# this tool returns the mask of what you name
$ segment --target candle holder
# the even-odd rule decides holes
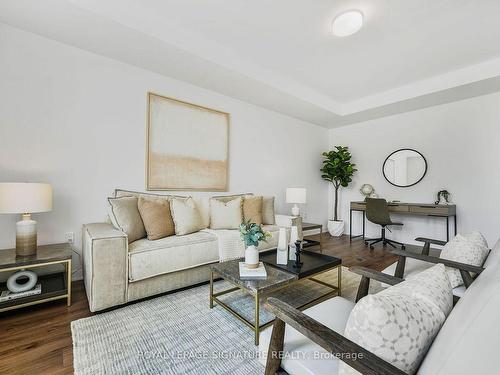
[[[294,268],[299,269],[300,269],[303,263],[303,262],[300,261],[300,256],[302,245],[302,241],[298,240],[295,243],[295,256],[295,261],[293,265]]]

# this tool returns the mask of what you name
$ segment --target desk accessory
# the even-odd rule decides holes
[[[16,255],[22,257],[34,255],[37,249],[37,222],[31,219],[31,213],[47,212],[52,210],[52,188],[50,184],[34,183],[0,183],[0,213],[7,214],[22,214],[22,220],[16,223]]]
[[[436,200],[435,204],[447,205],[450,204],[450,193],[446,190],[440,190],[437,194],[437,202]]]
[[[367,198],[373,197],[374,193],[375,195],[375,190],[373,186],[370,184],[363,184],[360,189],[360,193],[364,196],[365,200]]]

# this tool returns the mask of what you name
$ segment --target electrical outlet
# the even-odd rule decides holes
[[[74,232],[66,232],[65,234],[65,238],[66,242],[70,243],[71,244],[75,243],[74,242]]]

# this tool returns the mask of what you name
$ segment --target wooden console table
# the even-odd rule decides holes
[[[407,215],[414,215],[431,217],[446,218],[446,241],[449,241],[449,220],[452,216],[454,220],[454,233],[457,234],[457,224],[456,205],[442,205],[418,203],[388,202],[388,208],[391,213]],[[365,238],[365,217],[366,203],[363,201],[354,201],[350,203],[350,218],[349,223],[350,241],[354,238],[361,237]],[[363,223],[362,234],[353,236],[352,233],[352,215],[353,211],[357,211],[362,212],[363,218]]]
[[[41,294],[0,302],[0,312],[11,310],[42,303],[60,299],[66,299],[68,307],[71,305],[72,249],[70,244],[66,243],[58,244],[39,246],[35,255],[27,257],[16,257],[16,249],[0,250],[0,273],[6,272],[17,271],[24,269],[29,270],[36,271],[48,266],[61,265],[61,271],[39,276],[36,284],[41,284]],[[0,291],[6,288],[5,282],[0,284]]]

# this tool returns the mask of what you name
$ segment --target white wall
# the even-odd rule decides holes
[[[64,232],[75,232],[78,249],[80,245],[82,223],[101,221],[106,217],[106,197],[116,188],[145,190],[145,149],[146,93],[150,91],[231,113],[230,146],[230,192],[252,192],[276,196],[277,212],[288,212],[290,208],[284,201],[285,187],[302,186],[308,189],[307,219],[313,222],[327,223],[327,185],[320,179],[321,152],[328,148],[328,130],[297,120],[178,81],[0,24],[0,181],[50,182],[54,189],[54,208],[53,212],[33,215],[39,223],[39,243],[64,242]],[[0,248],[14,247],[16,215],[0,215]]]
[[[457,204],[458,218],[458,232],[465,232],[477,229],[483,232],[492,247],[500,235],[500,93],[489,95],[384,118],[330,130],[330,145],[348,145],[359,168],[351,186],[343,191],[341,215],[346,222],[346,232],[348,229],[349,201],[363,199],[358,190],[364,182],[372,184],[380,197],[408,202],[433,203],[439,190],[446,188],[452,195],[452,201]],[[393,151],[400,148],[412,148],[421,152],[428,161],[428,171],[423,180],[415,186],[404,188],[394,187],[383,178],[382,165],[386,157]],[[411,242],[416,236],[424,236],[441,239],[445,239],[445,225],[443,219],[394,215],[394,219],[400,219],[405,225],[399,230],[395,227],[389,235],[396,239]],[[369,236],[378,236],[381,228],[370,224],[367,230]],[[361,230],[360,214],[353,213],[358,217],[354,225],[356,233]]]

